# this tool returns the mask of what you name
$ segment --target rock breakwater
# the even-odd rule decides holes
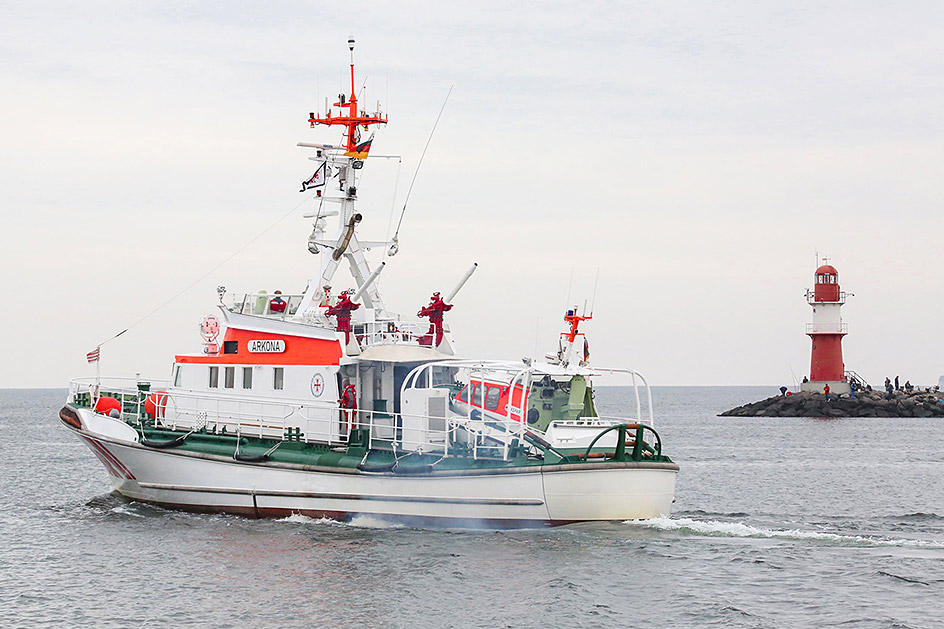
[[[940,391],[924,390],[911,392],[897,391],[890,397],[885,392],[871,391],[858,391],[853,398],[848,395],[825,395],[820,393],[802,392],[784,396],[778,395],[756,402],[737,407],[719,414],[721,416],[800,417],[944,417],[944,400]]]

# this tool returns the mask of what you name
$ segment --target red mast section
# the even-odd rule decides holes
[[[357,157],[365,157],[370,145],[365,147],[360,142],[359,125],[366,131],[371,125],[387,123],[387,118],[381,115],[380,111],[370,114],[358,110],[354,73],[354,62],[353,53],[355,40],[349,37],[348,43],[351,54],[350,73],[351,82],[350,95],[339,94],[338,101],[332,105],[342,109],[341,115],[333,116],[330,108],[323,117],[310,112],[309,119],[310,126],[314,128],[316,124],[331,125],[340,125],[345,127],[343,141],[346,155]],[[344,108],[348,109],[346,115],[342,112]]]
[[[568,310],[564,318],[564,319],[571,327],[570,333],[565,332],[560,335],[566,336],[569,343],[573,343],[578,335],[579,334],[578,329],[580,322],[592,319],[592,314],[587,316],[578,316],[576,307],[572,310]]]

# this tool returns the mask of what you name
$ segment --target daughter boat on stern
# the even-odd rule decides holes
[[[591,317],[568,310],[556,354],[512,363],[457,357],[452,332],[443,320],[452,300],[475,269],[474,265],[446,297],[436,292],[418,314],[427,324],[388,311],[376,280],[385,264],[370,268],[364,250],[373,245],[395,255],[398,242],[362,242],[356,233],[364,215],[356,208],[359,171],[367,164],[372,137],[363,142],[358,132],[388,122],[382,112],[364,113],[357,104],[351,39],[351,90],[322,115],[310,114],[310,125],[341,126],[343,134],[340,145],[299,143],[316,151],[317,171],[303,186],[320,202],[308,248],[321,256],[320,268],[303,295],[251,294],[227,306],[220,292],[220,316],[208,315],[202,323],[203,353],[176,356],[169,382],[89,378],[74,380],[59,419],[103,462],[116,491],[129,499],[197,512],[223,512],[255,517],[283,517],[294,513],[345,520],[361,515],[418,525],[519,527],[668,516],[678,468],[665,454],[653,425],[650,387],[635,370],[592,368],[581,323]],[[592,382],[614,374],[631,377],[636,398],[633,418],[600,417],[596,410]],[[331,299],[329,287],[342,260],[347,261],[358,288]],[[326,238],[327,218],[337,216],[337,233]],[[330,196],[321,192],[333,178],[339,190]]]

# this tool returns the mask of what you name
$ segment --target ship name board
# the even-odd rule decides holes
[[[251,353],[281,353],[285,351],[285,341],[281,339],[267,339],[263,340],[248,340],[248,351]]]

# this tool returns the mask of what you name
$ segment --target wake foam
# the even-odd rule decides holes
[[[126,505],[120,505],[110,509],[109,512],[114,514],[130,516],[138,518],[145,518],[146,516],[134,510],[133,508]]]
[[[298,524],[309,525],[324,525],[338,527],[373,528],[384,529],[397,529],[408,528],[400,524],[390,522],[379,517],[367,515],[360,515],[354,516],[350,521],[345,522],[328,518],[314,518],[297,513],[294,513],[286,517],[277,519],[276,521]]]
[[[327,518],[314,518],[297,513],[294,513],[286,517],[277,519],[274,521],[301,524],[323,524],[344,526],[344,523]]]
[[[651,528],[664,531],[676,531],[714,537],[758,538],[765,539],[779,539],[799,541],[816,541],[839,545],[867,547],[895,547],[944,548],[944,542],[931,540],[897,539],[870,536],[846,535],[797,529],[787,530],[764,529],[739,522],[701,521],[688,518],[675,519],[662,517],[639,521],[628,521],[624,524]]]
[[[379,517],[368,515],[357,515],[350,520],[349,526],[364,528],[393,529],[400,529],[409,528],[401,524],[385,520]]]

